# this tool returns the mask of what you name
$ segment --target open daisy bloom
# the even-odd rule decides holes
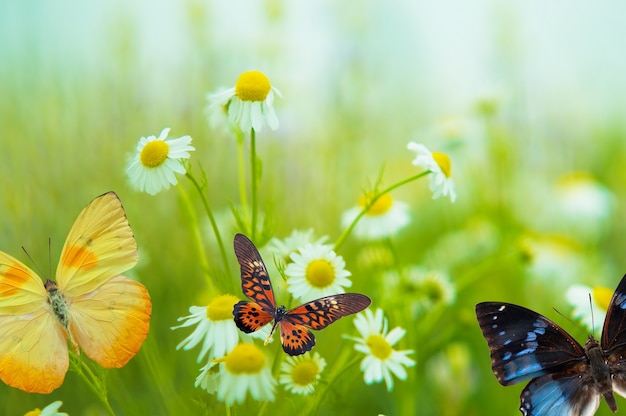
[[[414,351],[410,350],[397,351],[393,347],[407,332],[399,326],[388,332],[387,321],[381,309],[377,309],[375,313],[370,310],[366,310],[355,317],[354,323],[361,336],[360,338],[348,337],[356,341],[355,349],[367,356],[362,360],[360,368],[364,373],[364,380],[367,385],[385,380],[388,392],[393,390],[393,374],[401,380],[405,380],[407,376],[405,368],[415,365],[415,361],[406,356]]]
[[[307,395],[313,393],[316,384],[326,365],[326,361],[316,352],[312,353],[310,352],[303,355],[297,356],[289,356],[281,365],[281,374],[279,380],[280,384],[284,385],[285,389],[295,394]]]
[[[265,356],[261,350],[253,344],[238,344],[223,358],[213,361],[203,367],[201,375],[196,380],[196,386],[200,386],[210,393],[217,393],[219,400],[230,406],[236,403],[242,403],[248,393],[257,401],[274,401],[274,387],[276,382],[272,376],[270,367]],[[216,372],[215,366],[220,366]]]
[[[408,205],[403,202],[394,200],[389,193],[385,193],[379,197],[372,204],[371,201],[375,196],[373,192],[368,192],[360,197],[358,205],[345,211],[342,215],[342,225],[346,228],[350,226],[364,209],[369,206],[369,208],[360,219],[354,229],[354,233],[356,237],[367,240],[376,240],[392,236],[407,225],[410,220],[410,216],[408,212]]]
[[[27,412],[24,416],[68,416],[68,413],[61,413],[57,410],[64,404],[60,401],[56,401],[41,409],[37,408],[31,411]]]
[[[353,284],[347,277],[352,274],[345,269],[345,262],[342,257],[337,255],[330,246],[319,244],[308,244],[298,251],[291,254],[292,263],[288,264],[285,273],[288,277],[288,291],[296,298],[306,302],[314,299],[346,292],[344,287],[349,287]]]
[[[210,96],[211,105],[225,106],[227,108],[228,118],[231,123],[240,127],[243,132],[247,132],[253,129],[257,132],[261,131],[265,122],[273,131],[278,128],[279,122],[273,107],[274,93],[281,96],[280,91],[272,86],[266,75],[259,71],[248,71],[242,73],[239,77],[234,87],[228,89]]]
[[[285,263],[290,262],[290,256],[293,252],[297,252],[302,247],[308,244],[325,244],[328,239],[328,236],[323,236],[314,240],[314,229],[309,229],[304,231],[298,230],[293,230],[289,236],[283,239],[281,239],[274,237],[268,242],[267,249],[273,256],[285,262]]]
[[[127,173],[131,184],[134,188],[152,195],[177,184],[175,173],[185,174],[185,169],[181,161],[190,157],[189,152],[196,149],[190,145],[192,140],[189,135],[174,139],[166,139],[170,129],[165,127],[161,132],[158,138],[154,136],[141,137],[137,146],[136,152],[127,169]]]
[[[202,342],[202,347],[197,361],[200,362],[208,352],[210,359],[221,357],[237,345],[241,333],[237,328],[233,320],[232,311],[234,306],[239,300],[235,295],[226,294],[215,297],[206,307],[192,306],[188,309],[191,315],[184,317],[178,318],[178,321],[185,321],[181,324],[170,329],[177,329],[197,325],[191,335],[190,335],[177,345],[176,349],[190,350]]]
[[[451,163],[449,158],[446,154],[438,152],[430,152],[424,145],[413,142],[409,142],[407,148],[412,151],[416,152],[416,156],[412,163],[425,169],[430,171],[430,189],[433,193],[433,199],[437,199],[441,196],[449,196],[452,203],[456,200],[456,195],[454,183],[451,177]]]

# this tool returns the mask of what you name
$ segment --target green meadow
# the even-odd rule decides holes
[[[502,387],[492,372],[489,349],[476,320],[475,305],[486,300],[521,304],[553,320],[583,344],[590,333],[600,338],[604,316],[595,316],[593,329],[584,322],[592,307],[570,300],[571,287],[584,284],[602,311],[601,287],[612,293],[626,272],[626,155],[624,26],[617,20],[626,11],[620,2],[546,5],[516,1],[375,2],[234,1],[67,2],[7,1],[0,4],[0,250],[17,258],[45,279],[52,279],[67,234],[80,211],[97,196],[112,190],[119,195],[139,248],[139,264],[125,274],[146,286],[153,301],[150,332],[139,352],[124,368],[103,370],[83,356],[101,385],[94,390],[77,372],[69,370],[61,387],[47,395],[24,392],[0,382],[0,415],[22,415],[60,399],[62,411],[72,416],[121,415],[516,415],[525,383]],[[412,350],[404,381],[394,374],[392,387],[382,379],[367,385],[360,364],[367,355],[354,349],[359,334],[351,315],[316,333],[315,351],[327,361],[310,395],[293,394],[277,381],[286,358],[277,332],[269,344],[254,340],[276,382],[270,402],[249,395],[233,405],[194,384],[208,358],[198,361],[201,345],[185,350],[176,348],[196,326],[172,330],[193,306],[205,307],[219,295],[231,294],[245,300],[232,238],[244,232],[260,250],[272,280],[277,303],[292,308],[302,303],[289,292],[288,258],[272,253],[271,246],[297,231],[311,230],[311,243],[321,239],[343,258],[352,285],[344,289],[371,297],[370,311],[383,310],[389,332],[398,326],[407,332],[391,347],[396,351]],[[222,107],[210,107],[207,95],[235,85],[241,73],[260,70],[280,92],[273,104],[280,126],[254,132],[233,130]],[[156,136],[168,126],[170,139],[190,135],[194,149],[184,163],[187,174],[176,174],[177,184],[152,195],[137,189],[126,172],[141,137]],[[448,157],[457,197],[433,197],[429,182],[434,173],[412,163],[417,155],[406,147],[412,141]],[[376,223],[378,212],[368,211],[367,196],[388,194],[390,204],[405,206],[406,224],[377,238],[364,238],[358,231],[364,220]],[[341,217],[354,206],[365,213],[352,229]],[[625,413],[626,401],[617,396],[618,408]],[[596,414],[611,414],[605,402]]]

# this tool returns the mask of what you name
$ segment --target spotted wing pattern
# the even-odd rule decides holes
[[[277,308],[270,279],[266,268],[258,251],[252,242],[245,236],[237,233],[234,238],[234,250],[241,268],[242,290],[244,294],[250,301],[241,301],[234,305],[233,312],[234,320],[238,328],[245,333],[254,332],[274,320],[273,331],[276,326],[280,326],[281,340],[284,351],[291,356],[299,355],[311,350],[315,344],[315,337],[309,329],[320,330],[341,318],[361,311],[371,305],[371,299],[364,295],[353,293],[333,295],[308,302],[287,312],[283,306]]]
[[[258,304],[254,302],[244,301],[239,301],[234,307],[233,313],[235,322],[238,328],[245,333],[250,333],[256,331],[270,322],[274,319],[274,315],[264,309]]]
[[[357,313],[368,307],[371,303],[371,299],[365,295],[354,293],[347,293],[328,296],[308,302],[287,312],[285,318],[295,324],[299,324],[315,330],[321,330],[342,317]]]
[[[283,349],[286,353],[292,356],[299,355],[311,350],[315,344],[315,335],[303,325],[293,323],[288,317],[280,322],[281,341]]]
[[[321,330],[342,317],[357,313],[368,307],[371,303],[371,299],[365,295],[354,293],[332,295],[308,302],[289,311],[285,314],[280,322],[281,332],[281,340],[284,351],[290,355],[300,355],[310,350],[315,344],[315,337],[307,328]]]
[[[265,311],[274,315],[276,310],[276,304],[272,287],[267,270],[259,253],[255,246],[247,237],[242,234],[236,234],[234,238],[234,250],[241,268],[242,290],[245,296],[260,306]]]
[[[577,364],[586,359],[585,351],[581,345],[559,326],[543,316],[524,307],[506,303],[486,302],[476,305],[476,313],[479,324],[490,348],[493,371],[501,385],[508,385],[534,378]]]

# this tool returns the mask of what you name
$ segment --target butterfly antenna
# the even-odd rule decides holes
[[[596,333],[595,332],[595,323],[593,311],[593,306],[591,293],[588,294],[589,298],[589,302],[591,315],[592,327],[592,334]]]
[[[576,322],[569,317],[559,311],[558,309],[554,308],[553,308],[557,314],[558,314],[564,318],[569,322],[575,327],[580,330],[583,330],[583,328]]]
[[[49,267],[49,273],[48,275],[49,277],[52,276],[52,270],[51,253],[51,237],[49,237],[48,241]]]
[[[28,258],[35,269],[37,270],[38,274],[42,275],[43,274],[41,270],[37,264],[28,252],[24,246],[22,246],[22,249]]]

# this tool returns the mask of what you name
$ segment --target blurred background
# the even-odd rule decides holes
[[[152,330],[141,352],[123,369],[109,371],[110,401],[119,414],[203,414],[224,414],[224,406],[192,384],[199,370],[195,353],[174,351],[187,332],[169,330],[191,305],[203,305],[210,299],[192,239],[202,207],[184,176],[178,179],[197,210],[191,213],[176,188],[151,196],[131,190],[124,172],[138,139],[171,127],[170,137],[193,136],[192,164],[206,171],[208,195],[223,230],[233,271],[231,204],[237,203],[236,144],[223,129],[208,122],[206,94],[233,85],[242,71],[260,69],[284,95],[274,102],[281,125],[277,131],[263,130],[256,139],[263,168],[260,205],[272,221],[275,237],[285,237],[294,229],[312,229],[334,241],[341,232],[340,218],[384,168],[383,183],[388,185],[417,173],[405,144],[411,139],[450,156],[459,200],[432,199],[425,179],[398,189],[392,196],[411,205],[411,223],[387,244],[377,245],[351,238],[341,251],[357,291],[370,295],[389,317],[391,328],[399,324],[409,332],[398,348],[415,350],[416,364],[389,394],[382,385],[365,386],[357,368],[343,380],[347,394],[326,398],[321,414],[518,415],[520,386],[500,387],[491,371],[488,348],[475,320],[474,304],[488,299],[520,303],[553,319],[582,342],[590,331],[557,315],[553,309],[572,315],[564,292],[575,283],[614,289],[626,271],[626,180],[626,54],[626,9],[621,1],[509,1],[487,0],[311,2],[301,0],[227,1],[8,1],[0,2],[0,248],[32,266],[20,247],[25,247],[46,278],[55,267],[66,234],[79,211],[96,196],[113,189],[120,195],[139,244],[141,263],[129,274],[147,285],[153,300]],[[371,254],[391,250],[396,270],[418,267],[447,274],[454,288],[454,299],[439,307],[408,314],[402,305],[412,302],[411,293],[392,290]],[[9,414],[20,414],[60,399],[69,415],[99,415],[102,408],[89,390],[70,372],[64,385],[49,396],[29,394],[1,385],[0,399]],[[353,328],[348,319],[318,335],[319,352],[333,354],[331,341]],[[218,259],[218,252],[210,229],[200,219],[209,259]],[[276,404],[292,411],[301,403],[280,393]],[[231,414],[256,413],[255,403],[249,401]],[[595,336],[600,336],[601,319],[596,318]],[[597,414],[611,413],[603,402]],[[626,401],[618,397],[618,407],[626,410]],[[235,289],[240,277],[231,276]]]

